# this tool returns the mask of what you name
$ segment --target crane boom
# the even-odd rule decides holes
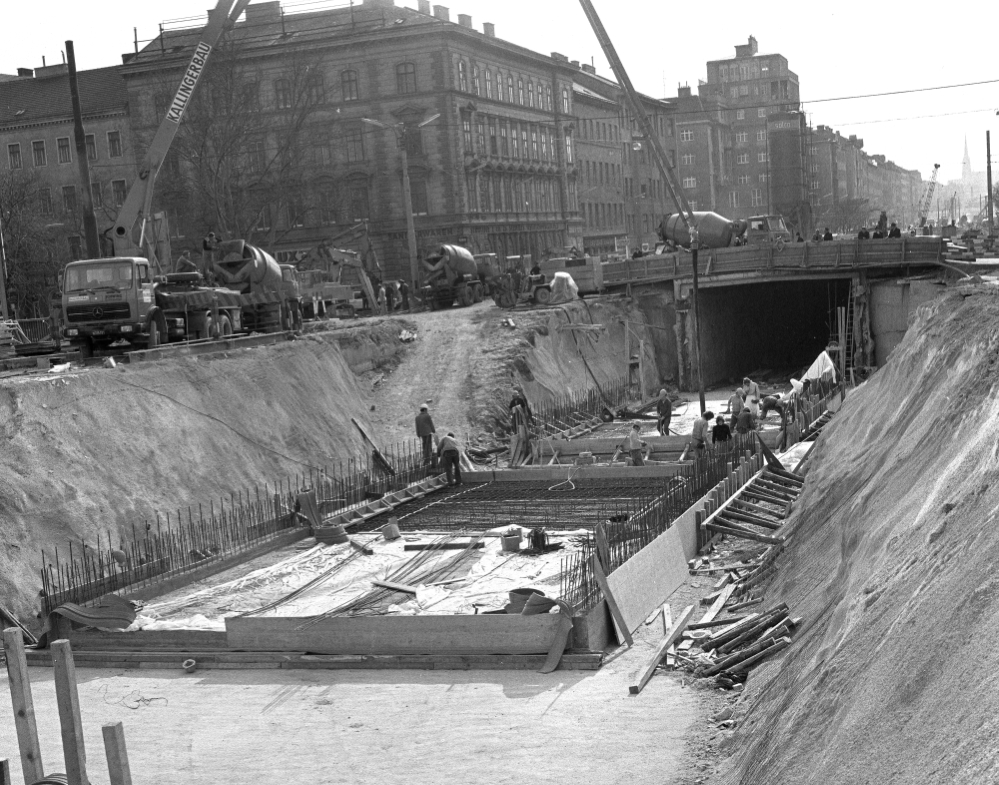
[[[237,19],[251,0],[235,0],[218,0],[218,4],[209,14],[209,21],[202,33],[176,93],[153,139],[139,168],[138,177],[133,183],[119,211],[112,233],[115,255],[121,257],[145,255],[155,267],[160,268],[148,223],[151,216],[151,204],[157,175],[177,133],[184,114],[189,105],[206,67],[211,53],[229,22]],[[136,224],[140,224],[137,239],[132,239]]]
[[[924,226],[926,222],[928,212],[930,207],[937,183],[938,172],[940,165],[934,164],[933,172],[920,201],[918,209],[918,219],[920,227]]]

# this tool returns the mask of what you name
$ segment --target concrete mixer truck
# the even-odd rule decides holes
[[[260,249],[238,240],[220,245],[212,273],[225,286],[205,286],[202,272],[184,272],[153,276],[149,260],[132,256],[84,260],[68,264],[63,275],[63,337],[85,357],[101,352],[154,348],[167,342],[218,338],[245,331],[271,332],[295,327],[297,296],[294,275],[289,282],[273,258]]]
[[[747,219],[730,220],[714,212],[693,212],[698,232],[698,239],[700,248],[722,248],[739,245],[762,246],[781,245],[791,241],[791,234],[787,229],[781,216],[776,215],[762,216],[753,216]],[[659,235],[662,240],[687,249],[690,245],[690,233],[680,214],[667,214],[659,225]]]
[[[424,284],[422,288],[425,300],[433,310],[449,308],[456,304],[463,306],[468,306],[483,300],[485,287],[479,276],[479,267],[470,251],[460,246],[450,245],[442,245],[439,250],[423,260],[424,274]]]

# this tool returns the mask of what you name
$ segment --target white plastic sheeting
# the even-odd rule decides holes
[[[578,298],[578,288],[575,282],[569,273],[561,271],[555,273],[550,287],[552,295],[550,303],[554,304],[569,302]]]

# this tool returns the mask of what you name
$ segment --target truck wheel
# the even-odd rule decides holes
[[[483,298],[483,288],[481,284],[478,284],[473,287],[472,293],[473,295],[473,302],[478,303],[482,302]]]
[[[219,333],[220,337],[224,338],[232,336],[233,332],[231,321],[228,315],[223,314],[220,317]]]
[[[535,291],[533,296],[535,303],[543,305],[550,303],[551,299],[551,290],[546,287],[538,287]]]
[[[157,320],[154,318],[149,322],[147,348],[152,349],[157,348],[161,343],[161,339],[159,327]]]
[[[458,297],[459,303],[460,306],[465,307],[472,305],[474,301],[474,295],[471,287],[465,286],[460,289]]]

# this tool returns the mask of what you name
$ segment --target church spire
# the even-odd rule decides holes
[[[962,180],[969,181],[973,176],[970,157],[968,149],[967,137],[965,135],[964,146],[964,154],[962,166]]]

